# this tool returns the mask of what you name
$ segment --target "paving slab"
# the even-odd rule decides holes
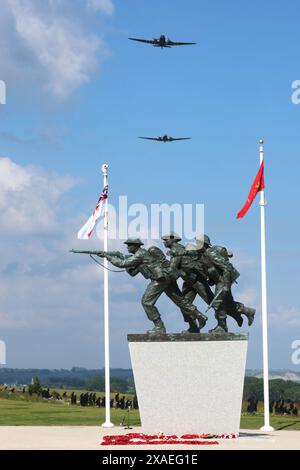
[[[92,426],[50,426],[46,427],[34,426],[0,426],[0,450],[92,450],[99,451],[140,449],[141,450],[176,450],[185,449],[202,451],[211,450],[300,450],[300,431],[276,431],[272,433],[268,433],[252,430],[240,430],[240,437],[236,439],[220,440],[219,445],[211,446],[183,445],[167,445],[151,446],[147,445],[131,446],[101,446],[100,444],[104,435],[118,435],[125,434],[129,432],[138,433],[142,432],[141,427],[136,427],[129,431],[119,427],[108,429]]]

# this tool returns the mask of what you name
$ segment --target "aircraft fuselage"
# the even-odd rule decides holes
[[[161,35],[159,39],[156,39],[154,44],[152,45],[155,47],[160,47],[162,48],[167,47],[171,47],[168,44],[168,43],[167,39],[165,35]]]

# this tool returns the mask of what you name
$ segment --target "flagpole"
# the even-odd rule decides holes
[[[270,432],[275,430],[270,424],[269,394],[269,374],[268,351],[268,326],[267,303],[267,287],[266,264],[266,246],[265,223],[265,193],[263,188],[260,192],[260,205],[261,227],[261,280],[262,302],[262,332],[263,354],[263,372],[264,394],[264,425],[260,430]],[[264,160],[264,143],[263,139],[259,139],[260,146],[259,150],[260,156],[260,166]]]
[[[110,412],[110,368],[109,345],[109,312],[108,289],[108,262],[106,258],[104,258],[104,338],[105,360],[105,421],[102,425],[102,427],[109,428],[115,426],[111,423]],[[108,251],[108,199],[106,198],[104,202],[104,251]],[[102,172],[104,179],[104,189],[108,184],[108,165],[103,163],[102,168]]]

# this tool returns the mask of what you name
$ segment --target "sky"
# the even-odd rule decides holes
[[[247,368],[262,368],[260,272],[260,224],[258,200],[243,220],[236,220],[236,213],[242,208],[259,165],[258,140],[265,139],[265,160],[269,333],[270,368],[300,369],[291,361],[293,341],[300,339],[299,270],[299,141],[300,107],[292,102],[292,83],[300,78],[298,59],[300,5],[298,1],[192,0],[184,2],[175,0],[2,0],[0,8],[0,38],[1,50],[0,77],[7,85],[7,103],[0,106],[0,216],[1,237],[0,290],[0,340],[5,341],[7,349],[7,367],[69,368],[73,366],[92,368],[103,367],[103,271],[88,258],[70,255],[69,249],[103,248],[96,236],[89,242],[76,240],[77,231],[90,215],[102,189],[101,163],[109,163],[110,203],[117,207],[119,195],[127,195],[129,204],[142,203],[148,207],[154,203],[205,204],[205,229],[214,244],[227,246],[234,254],[233,263],[242,272],[234,296],[257,309],[257,317],[250,331]],[[144,332],[150,325],[139,302],[147,283],[142,277],[130,278],[125,274],[111,273],[110,277],[111,367],[130,367],[126,333]],[[129,41],[128,37],[153,38],[166,33],[172,40],[197,42],[196,46],[162,50]],[[183,325],[180,313],[170,301],[162,297],[158,304],[169,331],[181,331]],[[141,135],[157,136],[165,133],[174,136],[193,136],[191,141],[163,144],[138,140]],[[122,241],[113,241],[109,246],[123,250]],[[211,312],[208,327],[215,326]],[[238,331],[230,319],[230,330]]]

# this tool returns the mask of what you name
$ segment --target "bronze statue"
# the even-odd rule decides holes
[[[148,334],[165,334],[166,330],[160,314],[155,304],[163,292],[180,308],[184,319],[189,325],[188,330],[182,333],[199,333],[207,321],[207,316],[201,313],[193,303],[197,293],[208,305],[207,312],[210,308],[214,308],[217,325],[210,333],[221,333],[228,332],[227,321],[227,316],[233,317],[241,328],[243,321],[242,314],[247,317],[249,326],[254,322],[255,309],[247,307],[243,304],[234,300],[231,290],[232,286],[240,275],[230,261],[232,254],[228,252],[226,248],[221,246],[212,246],[208,236],[204,235],[202,242],[197,241],[196,245],[180,245],[181,238],[173,232],[162,237],[165,247],[169,249],[168,253],[170,260],[166,258],[165,254],[157,247],[153,246],[148,249],[141,248],[144,244],[137,238],[129,238],[125,243],[128,249],[129,255],[125,255],[118,251],[113,252],[93,251],[71,251],[75,253],[84,253],[104,257],[118,268],[123,268],[133,277],[140,273],[150,282],[142,298],[141,302],[147,316],[154,324],[153,329],[149,330]],[[178,287],[177,280],[181,277],[184,281],[182,291]],[[215,293],[211,290],[215,285]]]
[[[174,271],[179,271],[179,275],[184,281],[182,291],[183,295],[192,303],[194,301],[197,294],[209,305],[214,299],[214,295],[208,283],[207,278],[204,273],[200,270],[200,266],[198,260],[198,253],[192,253],[187,251],[184,245],[180,244],[181,238],[173,232],[162,237],[165,247],[169,249],[167,253],[170,258],[170,268]],[[190,332],[197,332],[195,326],[194,322],[190,322]]]
[[[241,303],[234,301],[231,291],[231,287],[240,275],[230,262],[229,259],[232,255],[225,247],[217,246],[212,247],[208,236],[204,235],[203,240],[201,244],[185,246],[179,243],[182,239],[172,231],[170,234],[162,237],[165,247],[169,248],[170,264],[171,268],[179,270],[181,276],[184,281],[182,291],[184,296],[193,302],[197,294],[208,304],[208,309],[213,308],[215,312],[215,317],[217,320],[217,326],[209,332],[228,332],[227,321],[227,316],[233,317],[241,328],[243,321],[242,314],[247,317],[249,326],[253,323],[254,319],[255,309],[248,308]],[[215,293],[213,294],[210,286],[215,286]]]
[[[228,332],[227,321],[227,315],[233,317],[241,328],[243,322],[242,314],[247,317],[249,327],[254,322],[255,309],[247,307],[243,304],[234,300],[231,290],[232,286],[236,281],[240,275],[229,260],[232,256],[225,247],[219,246],[212,246],[208,236],[204,235],[200,245],[196,246],[200,268],[206,277],[211,286],[215,285],[214,299],[210,305],[215,309],[215,316],[217,320],[217,326],[210,332]]]
[[[198,332],[206,325],[207,317],[200,312],[182,293],[176,283],[180,273],[171,267],[163,252],[158,247],[152,247],[147,250],[142,248],[143,244],[140,239],[130,238],[125,243],[127,246],[130,255],[125,255],[119,252],[100,252],[79,251],[71,250],[75,253],[84,253],[95,254],[100,257],[104,257],[115,266],[121,268],[125,268],[130,276],[135,276],[140,272],[146,279],[150,279],[150,283],[147,288],[142,298],[142,304],[147,316],[154,324],[154,328],[146,332],[149,334],[165,334],[166,330],[157,307],[155,305],[158,299],[163,292],[179,307],[183,315],[184,319],[190,326],[187,332]]]

